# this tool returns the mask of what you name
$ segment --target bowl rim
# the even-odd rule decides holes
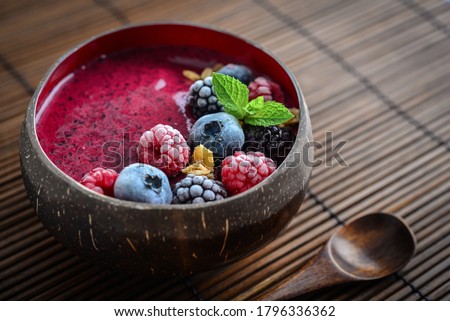
[[[209,209],[218,206],[223,206],[229,203],[264,191],[281,171],[286,169],[286,161],[283,161],[269,177],[250,189],[239,194],[228,197],[222,200],[200,204],[154,204],[123,200],[99,194],[85,187],[57,167],[50,159],[44,151],[39,141],[36,130],[36,109],[39,96],[52,75],[64,60],[68,58],[79,49],[100,38],[122,31],[134,28],[138,28],[156,26],[186,26],[209,30],[220,33],[225,34],[245,43],[261,51],[275,61],[283,70],[289,78],[299,99],[300,119],[299,127],[303,118],[309,115],[307,106],[299,84],[297,80],[293,74],[279,58],[267,49],[258,44],[232,32],[219,28],[213,25],[166,20],[150,22],[133,23],[104,31],[76,44],[59,56],[46,72],[38,84],[30,101],[25,116],[25,125],[24,129],[29,135],[31,145],[34,146],[37,153],[37,157],[43,162],[44,166],[68,185],[67,194],[71,188],[73,188],[89,197],[114,206],[119,206],[141,210],[151,210],[170,211],[175,209],[180,210],[194,210]],[[309,170],[303,184],[306,189],[311,174],[311,170]],[[297,135],[292,149],[300,145],[301,137]],[[20,157],[24,156],[21,148]]]

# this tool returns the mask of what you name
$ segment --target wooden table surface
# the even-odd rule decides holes
[[[394,213],[406,219],[416,234],[418,241],[417,253],[411,262],[399,273],[378,281],[337,287],[306,295],[300,299],[313,300],[450,300],[450,13],[450,2],[441,0],[311,1],[266,0],[262,1],[87,0],[67,1],[45,0],[0,0],[0,299],[80,300],[148,300],[247,300],[282,281],[314,254],[336,228],[358,214],[381,211]],[[19,130],[30,98],[40,79],[55,59],[76,44],[96,34],[125,24],[157,20],[189,21],[214,25],[255,41],[275,53],[295,74],[303,90],[311,112],[315,140],[324,143],[326,132],[333,132],[335,142],[348,140],[340,152],[349,166],[321,166],[314,169],[309,193],[299,213],[287,230],[268,246],[246,259],[221,269],[192,277],[168,280],[125,276],[101,269],[75,256],[55,240],[38,220],[26,197],[19,166],[18,143]],[[317,157],[324,157],[324,150],[317,150]]]

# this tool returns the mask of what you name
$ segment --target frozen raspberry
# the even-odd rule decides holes
[[[86,187],[101,194],[110,196],[114,196],[114,185],[116,180],[118,176],[117,172],[112,169],[106,169],[99,167],[92,170],[83,177],[80,181],[81,184]]]
[[[190,149],[184,138],[179,131],[168,125],[158,124],[141,136],[138,148],[138,152],[140,161],[158,168],[164,172],[167,176],[174,176],[182,170],[189,161],[190,153]]]
[[[284,96],[282,91],[279,85],[263,77],[257,77],[254,81],[250,83],[248,87],[249,91],[249,99],[251,100],[260,96],[263,96],[265,101],[274,101],[284,103]]]
[[[263,153],[257,152],[248,152],[246,155],[244,152],[240,151],[234,154],[234,156],[229,156],[222,161],[222,182],[230,195],[235,195],[245,191],[256,185],[273,173],[276,168],[275,162],[271,159],[266,157]]]

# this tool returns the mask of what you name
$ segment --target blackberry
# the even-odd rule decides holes
[[[229,63],[217,71],[217,73],[225,74],[226,75],[233,77],[246,85],[248,85],[253,79],[253,75],[251,70],[247,67],[243,65],[240,65]]]
[[[198,80],[193,83],[190,88],[189,93],[189,104],[192,108],[192,112],[197,119],[205,115],[224,111],[223,105],[219,102],[215,94],[214,89],[212,83],[212,77],[207,77],[203,80]]]
[[[199,204],[214,201],[221,200],[227,197],[227,193],[222,183],[216,180],[210,179],[205,176],[196,176],[190,173],[188,176],[176,184],[173,190],[173,204]]]
[[[244,126],[245,142],[241,149],[246,152],[252,151],[255,152],[262,152],[266,157],[270,158],[279,166],[286,157],[293,145],[295,138],[291,131],[287,128],[282,128],[275,126],[263,127],[246,125]]]

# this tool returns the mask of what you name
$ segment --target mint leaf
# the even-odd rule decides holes
[[[221,104],[222,103],[226,112],[250,125],[267,127],[281,124],[295,117],[283,104],[277,102],[271,101],[264,102],[264,97],[260,96],[248,102],[249,91],[246,85],[242,83],[238,80],[230,76],[218,73],[213,73],[212,83],[213,83],[215,94]]]
[[[264,108],[264,98],[263,96],[259,96],[248,103],[246,107],[244,107],[245,111],[249,114],[252,115]]]
[[[247,86],[236,79],[230,76],[222,74],[217,73],[213,73],[212,83],[213,83],[215,93],[220,103],[222,103],[226,112],[232,115],[238,119],[242,119],[246,116],[246,112],[244,108],[248,103],[248,98],[249,92]]]
[[[250,125],[257,126],[262,126],[266,127],[269,126],[273,126],[281,124],[295,117],[283,104],[277,102],[271,101],[265,101],[263,107],[264,108],[259,109],[254,113],[247,116],[244,120],[245,123]]]

